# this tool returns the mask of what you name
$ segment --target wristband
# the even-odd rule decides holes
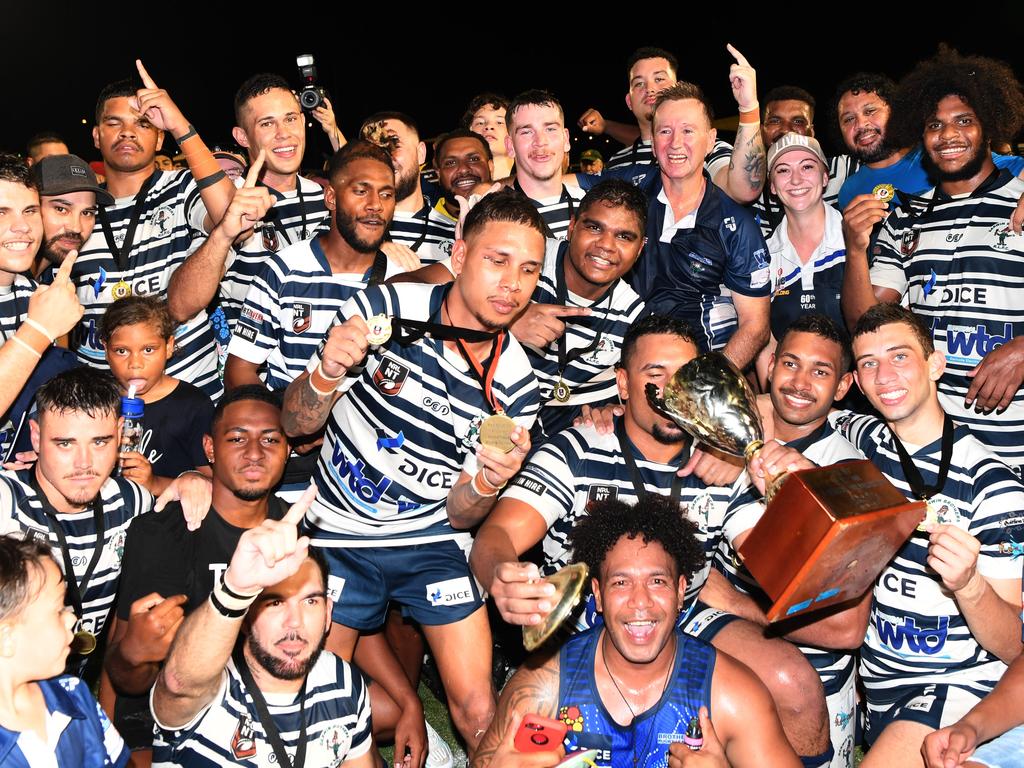
[[[227,176],[223,170],[218,170],[217,172],[196,180],[196,184],[197,190],[201,191],[217,183]]]
[[[322,397],[327,397],[335,394],[341,381],[345,377],[345,373],[337,377],[330,377],[323,371],[322,360],[313,372],[309,376],[308,381],[310,388],[317,394]],[[329,389],[325,390],[319,388],[314,380],[314,376],[317,376],[327,383]]]
[[[11,337],[11,340],[23,347],[37,358],[41,358],[41,353],[36,350],[23,340],[16,335]]]
[[[481,476],[482,470],[476,474],[475,474],[471,482],[471,488],[474,493],[481,498],[489,498],[497,496],[499,489],[495,488],[488,483]],[[489,492],[482,490],[478,486],[478,480],[482,480],[487,485],[494,489]]]
[[[739,112],[739,124],[743,125],[758,124],[760,123],[760,118],[759,103],[755,102],[753,106],[748,110]]]
[[[487,486],[500,490],[505,488],[507,484],[507,480],[499,485],[491,482],[486,476],[487,467],[482,467],[480,470],[480,474],[483,481]]]
[[[186,474],[193,473],[198,475],[208,480],[210,479],[205,475],[196,469],[189,469],[182,472],[176,476],[176,479],[180,479],[182,477]]]
[[[26,317],[23,322],[31,328],[44,335],[47,339],[48,343],[52,343],[55,337],[55,336],[48,331],[42,324],[30,317]]]
[[[245,595],[235,592],[226,585],[223,574],[210,593],[210,602],[215,611],[222,616],[229,619],[237,619],[243,617],[261,593],[262,589],[251,595]]]
[[[188,125],[188,131],[183,135],[175,139],[176,143],[178,143],[180,148],[181,143],[193,137],[198,135],[196,129],[190,122]]]

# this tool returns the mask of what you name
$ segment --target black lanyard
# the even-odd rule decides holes
[[[86,570],[80,581],[75,575],[71,553],[65,534],[55,511],[40,487],[33,467],[30,471],[29,483],[40,503],[43,512],[46,516],[48,526],[58,540],[64,564],[67,589],[67,595],[70,599],[77,619],[81,620],[84,614],[83,597],[87,590],[89,582],[99,562],[104,545],[105,529],[105,516],[99,493],[91,503],[96,537],[92,555]]]
[[[367,282],[368,286],[374,286],[382,284],[385,280],[387,267],[387,257],[383,252],[378,250],[375,256],[369,273]]]
[[[155,183],[159,172],[155,172],[147,178],[139,192],[135,197],[132,206],[132,212],[122,245],[118,247],[115,241],[111,224],[104,206],[99,207],[98,214],[107,244],[118,265],[119,271],[123,272],[128,269],[128,262],[133,244],[136,230],[144,208],[147,195]]]
[[[412,251],[417,252],[419,248],[423,245],[428,235],[430,223],[429,217],[431,206],[426,202],[422,209],[412,217],[415,219],[418,218],[423,214],[423,224],[421,228],[419,237],[415,240],[413,244],[409,246]],[[388,240],[393,241],[393,236],[389,233]]]
[[[244,686],[255,706],[259,720],[276,756],[277,764],[283,768],[304,768],[307,743],[307,724],[305,712],[306,686],[309,677],[304,678],[299,694],[300,708],[300,728],[294,761],[289,758],[279,731],[269,711],[264,697],[254,681],[242,651],[240,644],[232,655],[235,665]]]
[[[440,340],[449,341],[460,340],[473,343],[498,339],[499,332],[490,332],[443,324],[441,320],[441,308],[446,305],[448,295],[453,284],[449,284],[444,290],[444,294],[438,308],[426,321],[422,321],[395,317],[391,318],[392,327],[395,332],[396,341],[402,346],[410,346],[426,336]]]
[[[922,476],[894,430],[890,430],[904,475],[915,497],[921,500],[927,500],[942,490],[945,484],[950,466],[952,457],[954,424],[948,413],[944,419],[942,438],[940,464],[937,482],[933,485],[925,485]]]
[[[275,217],[269,221],[265,221],[263,227],[263,241],[265,249],[275,252],[279,249],[278,235],[282,236],[288,245],[293,244],[287,233],[287,228],[283,227],[279,228]],[[301,185],[301,177],[296,176],[296,184],[297,200],[301,218],[301,228],[299,241],[305,241],[308,236],[307,230],[308,226],[306,209],[304,203],[304,195]],[[284,194],[267,186],[275,197],[281,200],[285,199]],[[271,229],[273,234],[268,237],[266,233],[267,228]]]
[[[556,351],[558,360],[558,374],[560,378],[567,367],[581,357],[597,348],[602,338],[604,323],[599,323],[598,330],[592,343],[588,346],[568,351],[568,333],[563,333],[562,338],[555,342]],[[564,274],[564,260],[566,255],[567,247],[558,254],[555,273],[556,304],[567,306],[568,294],[568,286]],[[607,290],[590,305],[592,309],[596,308],[607,299],[609,310],[611,309],[614,289],[618,279],[615,280]],[[571,319],[566,318],[566,323]]]
[[[626,433],[624,419],[620,416],[615,425],[615,433],[619,444],[619,448],[630,474],[632,483],[638,502],[643,500],[647,494],[643,479],[633,454],[633,446]],[[678,506],[681,495],[681,491],[684,478],[675,473],[673,478],[670,497],[672,504]],[[680,459],[680,467],[689,459],[689,450],[685,449]]]

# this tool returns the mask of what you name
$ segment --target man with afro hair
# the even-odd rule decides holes
[[[843,227],[848,251],[841,306],[850,325],[877,302],[904,302],[930,326],[936,348],[946,356],[947,368],[938,385],[941,404],[955,421],[966,424],[976,437],[1019,473],[1024,461],[1024,390],[1024,238],[1012,231],[1008,223],[1024,191],[1024,180],[993,164],[991,142],[1011,140],[1024,126],[1024,90],[1007,64],[942,48],[934,58],[921,63],[904,79],[896,95],[892,129],[902,142],[917,136],[923,144],[926,166],[938,185],[917,198],[899,193],[890,204],[864,194],[847,209]],[[872,227],[884,219],[884,225],[872,240]]]
[[[616,500],[601,501],[573,527],[574,560],[587,564],[604,624],[572,637],[560,650],[543,650],[519,669],[503,690],[497,713],[480,746],[474,764],[483,768],[524,763],[515,753],[511,738],[529,713],[559,720],[569,726],[564,744],[565,751],[597,750],[592,759],[595,766],[646,766],[677,764],[689,748],[681,742],[699,725],[703,736],[703,757],[726,761],[733,766],[797,766],[801,763],[788,745],[769,693],[747,668],[705,643],[680,632],[676,625],[688,578],[702,567],[703,553],[694,536],[695,524],[685,519],[672,499],[652,492],[633,505]]]

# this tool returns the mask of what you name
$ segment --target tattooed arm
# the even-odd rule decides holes
[[[765,181],[766,155],[760,128],[759,111],[756,90],[756,72],[742,54],[729,44],[726,48],[735,60],[730,69],[730,85],[739,110],[739,124],[728,168],[717,172],[713,181],[738,203],[745,204],[752,202],[760,195]]]
[[[556,717],[558,705],[559,656],[557,651],[546,657],[532,657],[520,668],[503,689],[497,707],[496,714],[478,747],[472,763],[473,768],[495,768],[506,765],[522,765],[526,757],[510,750],[511,738],[524,716],[531,713],[551,718]]]

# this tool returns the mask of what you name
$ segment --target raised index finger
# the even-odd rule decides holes
[[[558,317],[567,317],[586,316],[591,314],[591,309],[587,307],[583,307],[563,305],[548,305],[553,307],[554,311],[553,314]]]
[[[265,149],[261,148],[259,153],[246,175],[245,180],[243,184],[243,188],[254,188],[257,182],[261,170],[265,160]]]
[[[731,44],[727,44],[727,50],[734,58],[740,66],[749,67],[749,63],[745,57]]]
[[[158,87],[148,73],[140,59],[136,59],[135,64],[136,62],[137,69],[144,85],[147,89],[157,89]]]
[[[301,497],[292,505],[286,514],[282,519],[282,522],[286,522],[296,526],[300,523],[316,496],[317,490],[315,485],[310,485],[303,493]]]
[[[78,256],[78,250],[70,250],[61,264],[56,274],[54,282],[69,281],[74,264]]]

